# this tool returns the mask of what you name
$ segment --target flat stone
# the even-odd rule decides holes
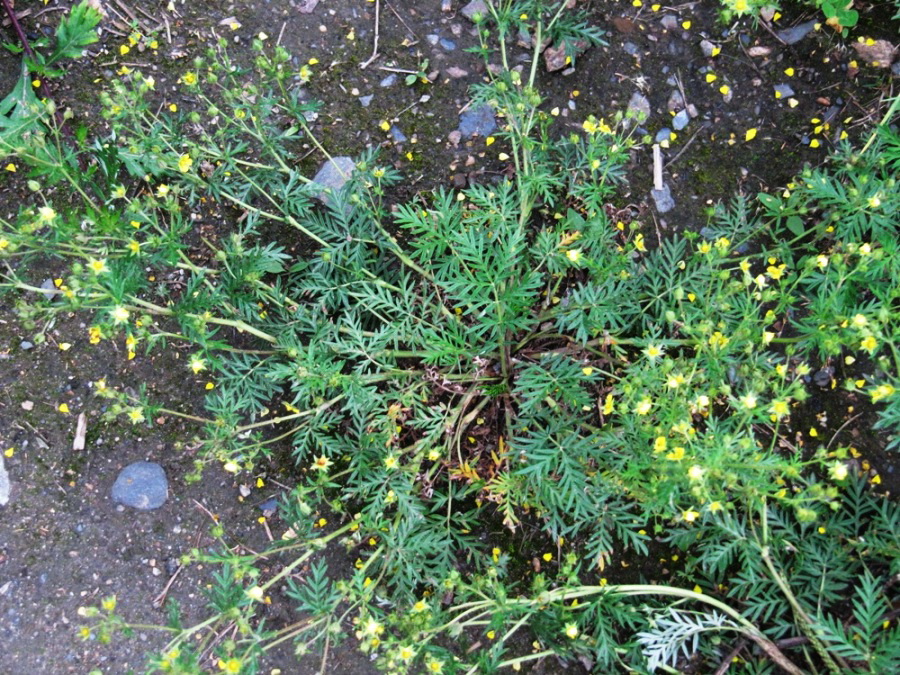
[[[455,42],[451,40],[446,38],[441,38],[439,43],[442,48],[447,51],[454,51],[457,46]]]
[[[329,191],[338,192],[350,178],[355,168],[355,163],[352,158],[345,156],[338,156],[325,162],[313,178],[313,182],[322,190],[316,194],[316,198],[325,203]]]
[[[575,57],[585,51],[590,44],[583,40],[576,40],[572,45],[573,51],[570,60],[566,52],[566,45],[562,43],[556,46],[549,46],[544,50],[543,55],[545,67],[548,72],[555,72],[563,69],[569,66],[574,61]]]
[[[358,99],[363,108],[367,108],[371,103],[375,95],[371,95],[362,96]]]
[[[793,89],[790,85],[786,84],[778,84],[774,86],[774,90],[776,94],[776,98],[785,98],[793,96],[795,93]]]
[[[793,45],[805,38],[814,28],[818,21],[814,19],[787,29],[781,30],[776,32],[777,37],[788,45]]]
[[[471,109],[461,114],[460,119],[459,131],[463,137],[469,137],[477,135],[486,136],[490,135],[497,127],[493,110],[490,105],[485,104],[474,109]]]
[[[392,86],[396,83],[398,78],[396,74],[390,74],[384,78],[380,81],[379,86],[383,88],[387,88]]]
[[[660,213],[665,213],[671,210],[675,207],[675,203],[668,185],[665,184],[662,190],[651,189],[651,195],[656,205],[657,211]]]
[[[641,123],[650,117],[650,103],[646,96],[639,92],[634,92],[629,101],[627,108],[627,112],[631,117]]]
[[[896,54],[896,50],[891,43],[883,39],[875,40],[872,44],[854,42],[852,46],[863,60],[875,67],[890,68]]]
[[[670,141],[672,132],[669,128],[665,127],[657,131],[654,141],[656,143],[661,143],[664,141]]]
[[[486,3],[482,0],[473,0],[466,5],[466,6],[462,8],[461,13],[468,19],[474,22],[474,17],[477,13],[482,17],[488,17],[488,11]]]
[[[673,117],[672,123],[673,127],[676,131],[680,131],[683,129],[689,124],[690,120],[690,116],[687,110],[682,110]]]
[[[408,140],[407,136],[395,125],[391,126],[391,127],[389,132],[392,138],[396,143],[400,143],[404,142]]]
[[[168,497],[168,484],[164,470],[159,464],[141,461],[133,463],[122,470],[116,480],[111,491],[111,496],[114,502],[140,510],[152,510],[161,507],[166,501]]]
[[[667,101],[667,110],[673,113],[677,112],[684,108],[684,99],[679,91],[676,90],[672,92]]]
[[[446,69],[445,74],[451,78],[456,79],[460,79],[468,76],[469,72],[457,66],[452,66]]]
[[[705,39],[700,42],[700,47],[705,57],[712,57],[714,49],[717,48],[715,44],[708,40]]]

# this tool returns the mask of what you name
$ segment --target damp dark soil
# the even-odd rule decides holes
[[[178,601],[187,622],[202,617],[212,570],[198,564],[178,571],[178,557],[194,548],[214,550],[221,545],[210,531],[217,521],[225,525],[225,543],[236,550],[257,551],[285,530],[275,514],[261,524],[259,505],[291,485],[293,466],[274,461],[240,485],[220,468],[208,468],[199,483],[187,483],[183,477],[193,469],[196,427],[165,413],[144,426],[103,420],[104,400],[93,395],[93,383],[104,377],[110,387],[146,389],[151,399],[177,411],[200,413],[207,380],[186,369],[187,348],[174,344],[150,357],[140,351],[128,360],[125,344],[89,342],[85,315],[60,316],[49,324],[36,323],[21,311],[37,298],[0,294],[0,445],[12,485],[9,503],[0,508],[0,669],[9,673],[141,673],[145,655],[163,645],[165,636],[149,627],[109,645],[79,638],[77,609],[114,593],[128,620],[149,626],[165,622],[164,597]],[[660,214],[650,196],[652,155],[647,143],[635,149],[618,206],[652,240],[673,231],[702,229],[715,203],[785,185],[804,165],[821,163],[842,133],[858,139],[878,114],[890,72],[851,64],[855,55],[846,42],[823,28],[792,45],[783,44],[772,32],[811,17],[788,12],[771,28],[746,22],[726,26],[719,22],[715,1],[684,3],[674,10],[611,0],[580,1],[609,44],[588,50],[567,69],[539,77],[546,110],[556,115],[555,134],[577,132],[588,115],[610,119],[638,93],[646,97],[651,112],[635,135],[653,137],[673,124],[673,113],[690,106],[695,114],[663,151],[675,206]],[[123,64],[155,77],[158,100],[190,109],[194,102],[177,80],[212,40],[226,38],[236,61],[251,60],[250,41],[260,37],[286,47],[300,64],[318,59],[307,95],[324,103],[313,128],[333,154],[353,156],[375,145],[406,177],[397,199],[437,187],[501,180],[509,168],[500,157],[505,148],[482,137],[456,138],[460,112],[469,104],[468,88],[484,77],[485,67],[468,49],[478,45],[473,24],[460,13],[460,1],[382,0],[375,54],[375,3],[353,0],[225,2],[171,2],[107,1],[103,37],[67,75],[50,82],[58,103],[103,134],[96,98]],[[796,444],[852,443],[883,478],[882,488],[896,493],[900,477],[880,435],[870,432],[875,413],[859,396],[810,384],[811,398],[796,419]],[[161,509],[143,513],[113,504],[109,492],[119,470],[137,459],[159,462],[168,474],[170,498]],[[611,582],[649,580],[668,574],[671,560],[661,545],[648,560],[621,555],[605,573]],[[22,20],[31,40],[52,30],[67,2],[18,3],[31,11]],[[327,673],[367,673],[373,668],[349,640],[331,653]],[[289,648],[268,654],[261,672],[318,673],[320,662],[312,656],[297,663]],[[1,172],[0,217],[10,219],[27,193],[21,173]],[[878,3],[865,4],[859,31],[877,38],[889,25]],[[18,73],[18,56],[0,53],[0,90],[9,91]],[[156,38],[159,47],[120,53],[133,28]],[[581,672],[583,666],[552,661],[534,666],[532,672]],[[37,286],[59,273],[50,259],[29,273]],[[85,449],[72,450],[78,418],[83,412],[88,423]],[[328,551],[331,569],[350,569],[354,560],[341,551]],[[297,162],[312,173],[323,160],[311,146]],[[275,602],[268,618],[276,626],[289,620],[284,603]],[[529,54],[512,45],[512,65],[522,65]],[[547,543],[536,533],[530,543],[537,557]],[[430,82],[405,83],[406,75],[421,71]],[[229,222],[214,222],[211,227],[227,232]],[[710,56],[704,39],[720,52]]]

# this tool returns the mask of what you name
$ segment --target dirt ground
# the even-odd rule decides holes
[[[176,573],[178,557],[193,548],[214,550],[213,515],[225,526],[227,544],[257,551],[284,529],[274,516],[261,525],[259,505],[291,484],[294,467],[274,462],[260,471],[263,487],[248,482],[248,496],[221,468],[208,468],[199,483],[187,484],[182,477],[192,468],[195,428],[165,415],[145,427],[101,420],[105,400],[92,395],[93,382],[103,377],[114,388],[147,386],[152,399],[184,412],[200,412],[207,380],[185,369],[186,348],[176,345],[151,357],[141,353],[129,361],[123,344],[88,343],[87,316],[61,316],[49,325],[35,324],[17,313],[22,296],[0,294],[0,450],[12,449],[5,461],[12,486],[9,503],[0,509],[0,673],[141,673],[144,655],[162,644],[162,634],[149,628],[109,646],[77,637],[78,607],[115,593],[123,613],[134,623],[153,624],[166,620],[159,601],[164,594],[180,602],[187,621],[203,615],[203,591],[212,570],[196,565]],[[794,45],[785,45],[769,30],[742,22],[733,30],[717,21],[716,2],[704,0],[657,12],[615,0],[581,2],[610,45],[592,49],[576,60],[573,70],[541,75],[547,110],[559,108],[558,134],[578,130],[587,115],[612,117],[639,91],[649,100],[651,116],[643,125],[650,136],[673,123],[667,104],[675,91],[698,112],[665,153],[675,209],[660,215],[650,199],[650,149],[636,149],[620,206],[642,222],[649,240],[675,230],[701,230],[709,206],[738,192],[749,194],[782,185],[806,163],[820,163],[842,129],[855,138],[877,111],[890,72],[848,66],[855,55],[828,30],[816,31]],[[499,180],[505,168],[498,144],[489,147],[482,136],[453,142],[459,113],[469,101],[466,89],[485,73],[478,57],[465,51],[478,43],[458,0],[444,13],[441,0],[380,1],[377,57],[364,69],[375,38],[375,3],[362,0],[272,0],[265,2],[172,2],[109,1],[102,40],[69,75],[52,83],[58,101],[103,132],[95,106],[97,94],[123,63],[155,76],[160,97],[189,108],[191,101],[175,81],[214,34],[228,37],[237,58],[247,58],[250,39],[263,33],[295,54],[301,63],[316,57],[321,64],[307,90],[325,103],[315,128],[332,153],[352,155],[377,144],[407,177],[401,197],[435,185]],[[119,470],[137,459],[159,462],[167,471],[170,497],[160,510],[140,512],[115,505],[108,495]],[[845,429],[884,478],[883,488],[897,490],[894,459],[883,452],[884,440],[867,433],[874,413],[868,410],[856,425]],[[32,10],[23,22],[32,39],[54,26],[65,3],[18,2],[18,8]],[[854,401],[824,393],[807,404],[810,417],[828,408],[827,437],[842,426]],[[331,654],[326,673],[367,673],[372,667],[350,640]],[[0,217],[11,218],[26,193],[21,176],[5,172],[0,181]],[[312,656],[299,664],[288,649],[271,654],[262,672],[318,673],[319,661]],[[159,49],[119,55],[132,17],[145,32],[158,31]],[[880,37],[890,10],[873,2],[863,14],[858,34]],[[17,74],[17,56],[0,53],[0,92],[9,91]],[[72,450],[77,418],[85,412],[88,423],[86,449]],[[55,260],[29,272],[36,286],[58,274]],[[406,86],[402,71],[421,68],[435,81]],[[773,29],[794,26],[811,17],[786,12]],[[330,551],[332,567],[352,566],[352,558]],[[705,57],[701,43],[705,39],[722,48],[719,56]],[[831,130],[817,136],[815,119],[832,119]],[[322,158],[310,153],[303,165],[314,171]],[[564,672],[561,663],[545,663],[542,672]],[[786,84],[794,93],[775,98],[775,88]],[[380,128],[388,120],[407,140]],[[759,129],[754,143],[743,141],[749,128]],[[272,622],[285,621],[284,609],[273,609]],[[725,82],[732,91],[728,101],[719,89]],[[526,54],[517,48],[514,62]]]

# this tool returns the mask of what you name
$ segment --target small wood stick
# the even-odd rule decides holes
[[[377,58],[378,54],[379,31],[380,15],[380,0],[376,0],[375,11],[375,24],[374,39],[373,52],[369,59],[360,65],[360,69],[365,69]]]
[[[653,144],[653,168],[654,190],[661,190],[664,188],[663,179],[663,168],[661,148],[659,144]]]

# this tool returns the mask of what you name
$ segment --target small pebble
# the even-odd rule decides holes
[[[675,115],[672,121],[673,127],[676,131],[680,131],[688,125],[690,121],[690,116],[687,110],[682,110]]]

